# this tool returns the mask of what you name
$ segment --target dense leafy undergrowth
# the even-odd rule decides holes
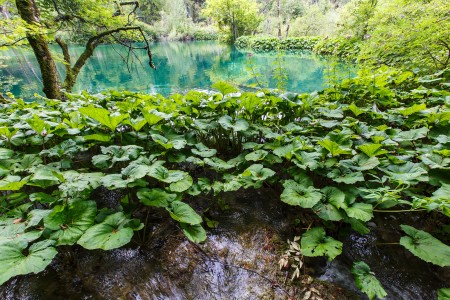
[[[121,92],[111,92],[100,95],[68,95],[70,102],[43,99],[33,102],[16,101],[1,105],[0,189],[3,193],[0,199],[0,284],[17,275],[43,271],[57,253],[58,246],[78,244],[87,249],[112,249],[128,244],[134,232],[143,228],[145,221],[140,211],[157,210],[178,222],[180,228],[191,241],[200,242],[206,239],[206,232],[202,225],[206,220],[185,202],[201,195],[210,195],[263,186],[279,191],[281,201],[314,212],[321,220],[304,233],[298,246],[302,255],[335,257],[342,252],[342,243],[327,235],[325,229],[334,223],[346,223],[361,234],[369,231],[365,224],[372,219],[375,210],[431,210],[446,222],[450,216],[450,113],[449,70],[424,78],[417,78],[411,73],[381,68],[375,72],[361,71],[360,76],[319,93],[297,95],[289,93],[279,95],[270,91],[242,92],[223,82],[212,86],[220,92],[211,94],[195,91],[168,97]],[[422,259],[440,266],[450,266],[450,248],[428,233],[405,225],[401,244]],[[103,207],[93,196],[94,190],[103,189],[116,190],[123,197],[117,206]],[[354,272],[358,282],[376,282],[365,263],[355,263]],[[370,293],[381,296],[384,291],[376,284]]]
[[[246,49],[254,51],[258,53],[271,52],[279,50],[295,51],[312,51],[315,53],[322,55],[331,55],[345,59],[350,59],[355,60],[360,50],[359,47],[359,42],[355,40],[338,37],[333,38],[313,36],[295,37],[281,39],[274,37],[242,36],[235,41],[235,46],[239,49]]]

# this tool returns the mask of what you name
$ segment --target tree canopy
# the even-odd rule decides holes
[[[72,1],[60,0],[18,0],[14,2],[5,0],[1,2],[3,13],[1,24],[6,35],[1,41],[2,45],[12,45],[26,41],[30,44],[39,63],[43,80],[44,92],[48,98],[61,98],[61,89],[71,91],[81,69],[89,58],[93,55],[95,48],[101,43],[109,40],[128,47],[131,51],[135,49],[129,42],[140,40],[146,44],[141,48],[148,50],[149,65],[153,67],[148,39],[141,27],[141,23],[136,19],[135,12],[139,5],[139,1],[120,2],[113,2],[106,0],[76,0]],[[61,81],[57,72],[55,62],[58,58],[50,51],[48,46],[50,42],[56,42],[61,48],[66,71],[65,78]],[[74,59],[69,55],[68,42],[74,42],[85,44],[85,49],[79,57]]]
[[[247,0],[243,1],[239,0],[206,0],[203,12],[204,15],[211,18],[216,22],[218,27],[221,32],[228,34],[232,41],[236,40],[236,38],[242,35],[253,33],[257,28],[262,20],[261,16],[259,14],[259,7],[256,0]]]

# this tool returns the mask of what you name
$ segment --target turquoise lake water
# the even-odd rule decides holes
[[[148,59],[144,50],[130,55],[128,67],[124,61],[128,56],[127,50],[121,46],[113,45],[100,45],[95,51],[93,56],[83,68],[77,80],[74,92],[85,90],[94,93],[112,89],[137,91],[145,93],[160,93],[165,95],[182,92],[191,89],[209,89],[212,83],[222,80],[228,81],[242,88],[259,85],[271,88],[276,88],[279,82],[275,77],[276,68],[282,69],[287,75],[286,90],[293,92],[310,92],[321,89],[331,80],[326,77],[327,71],[336,70],[328,58],[324,58],[308,52],[278,56],[274,54],[254,54],[250,55],[244,51],[239,51],[233,46],[207,41],[209,42],[178,42],[156,43],[152,45],[153,60],[158,70],[149,69]],[[22,48],[16,48],[0,52],[0,56],[7,58],[2,62],[7,67],[0,67],[1,88],[3,93],[10,91],[16,96],[26,98],[30,97],[35,93],[42,94],[40,71],[34,55],[30,50]],[[337,68],[341,77],[345,78],[354,75],[353,66],[339,63]],[[73,61],[83,50],[82,46],[74,46],[70,48]],[[57,66],[61,77],[65,74],[61,61]],[[57,46],[53,46],[52,50],[56,53],[60,53]]]

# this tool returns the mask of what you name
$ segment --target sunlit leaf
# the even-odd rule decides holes
[[[352,273],[357,287],[368,296],[370,300],[372,300],[377,297],[381,299],[387,296],[387,294],[380,282],[376,279],[375,274],[371,271],[369,266],[365,263],[361,261],[354,263],[352,267]]]
[[[316,256],[327,256],[329,260],[332,260],[342,252],[342,248],[343,244],[341,242],[334,239],[326,235],[325,230],[321,227],[312,228],[302,235],[301,242],[301,251],[303,255],[315,257]]]
[[[32,273],[38,273],[43,271],[51,262],[57,253],[56,249],[53,247],[54,241],[46,240],[32,244],[27,251],[28,244],[27,240],[22,238],[9,240],[0,240],[0,263],[2,271],[0,273],[0,285],[4,283],[11,278],[18,275],[22,275]]]
[[[87,249],[98,249],[109,250],[121,247],[129,243],[133,235],[134,231],[132,228],[126,226],[130,220],[125,216],[123,212],[117,212],[117,213],[107,216],[104,221],[89,228],[85,232],[80,238],[77,243]]]
[[[450,247],[440,241],[425,231],[419,230],[407,225],[401,225],[402,230],[409,236],[403,236],[400,240],[400,244],[410,251],[416,256],[426,261],[442,267],[450,266]]]
[[[304,208],[311,208],[318,203],[322,199],[322,195],[318,189],[316,189],[312,186],[305,186],[298,183],[292,180],[287,180],[283,185],[284,189],[282,195],[281,193],[280,199],[284,202],[291,205],[296,205],[300,206]]]

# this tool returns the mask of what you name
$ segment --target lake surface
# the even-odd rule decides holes
[[[222,80],[228,81],[245,88],[250,86],[257,87],[258,83],[262,86],[276,89],[278,80],[274,76],[276,68],[281,68],[287,74],[286,90],[294,92],[310,92],[321,89],[330,81],[325,74],[334,74],[337,69],[341,78],[351,77],[354,73],[353,66],[339,63],[335,69],[331,60],[307,52],[296,54],[285,54],[280,57],[274,54],[254,54],[250,55],[244,51],[239,51],[233,46],[209,41],[205,42],[178,42],[156,43],[151,46],[154,60],[157,70],[150,69],[148,65],[148,59],[144,51],[138,51],[129,55],[126,48],[116,45],[100,45],[95,51],[93,56],[83,68],[77,80],[74,92],[85,90],[95,93],[110,89],[139,91],[145,93],[160,93],[164,95],[181,92],[191,89],[209,89],[212,83]],[[9,91],[18,97],[29,98],[35,93],[42,94],[40,71],[36,60],[31,50],[24,48],[16,48],[0,52],[0,56],[7,58],[2,62],[7,67],[0,67],[0,73],[1,89],[3,93]],[[82,46],[74,46],[70,48],[72,60],[76,59],[83,50]],[[62,78],[64,74],[64,65],[60,61],[57,68]],[[56,53],[61,53],[56,45],[51,48]],[[128,68],[124,60],[129,60]],[[62,62],[62,54],[58,55]]]

